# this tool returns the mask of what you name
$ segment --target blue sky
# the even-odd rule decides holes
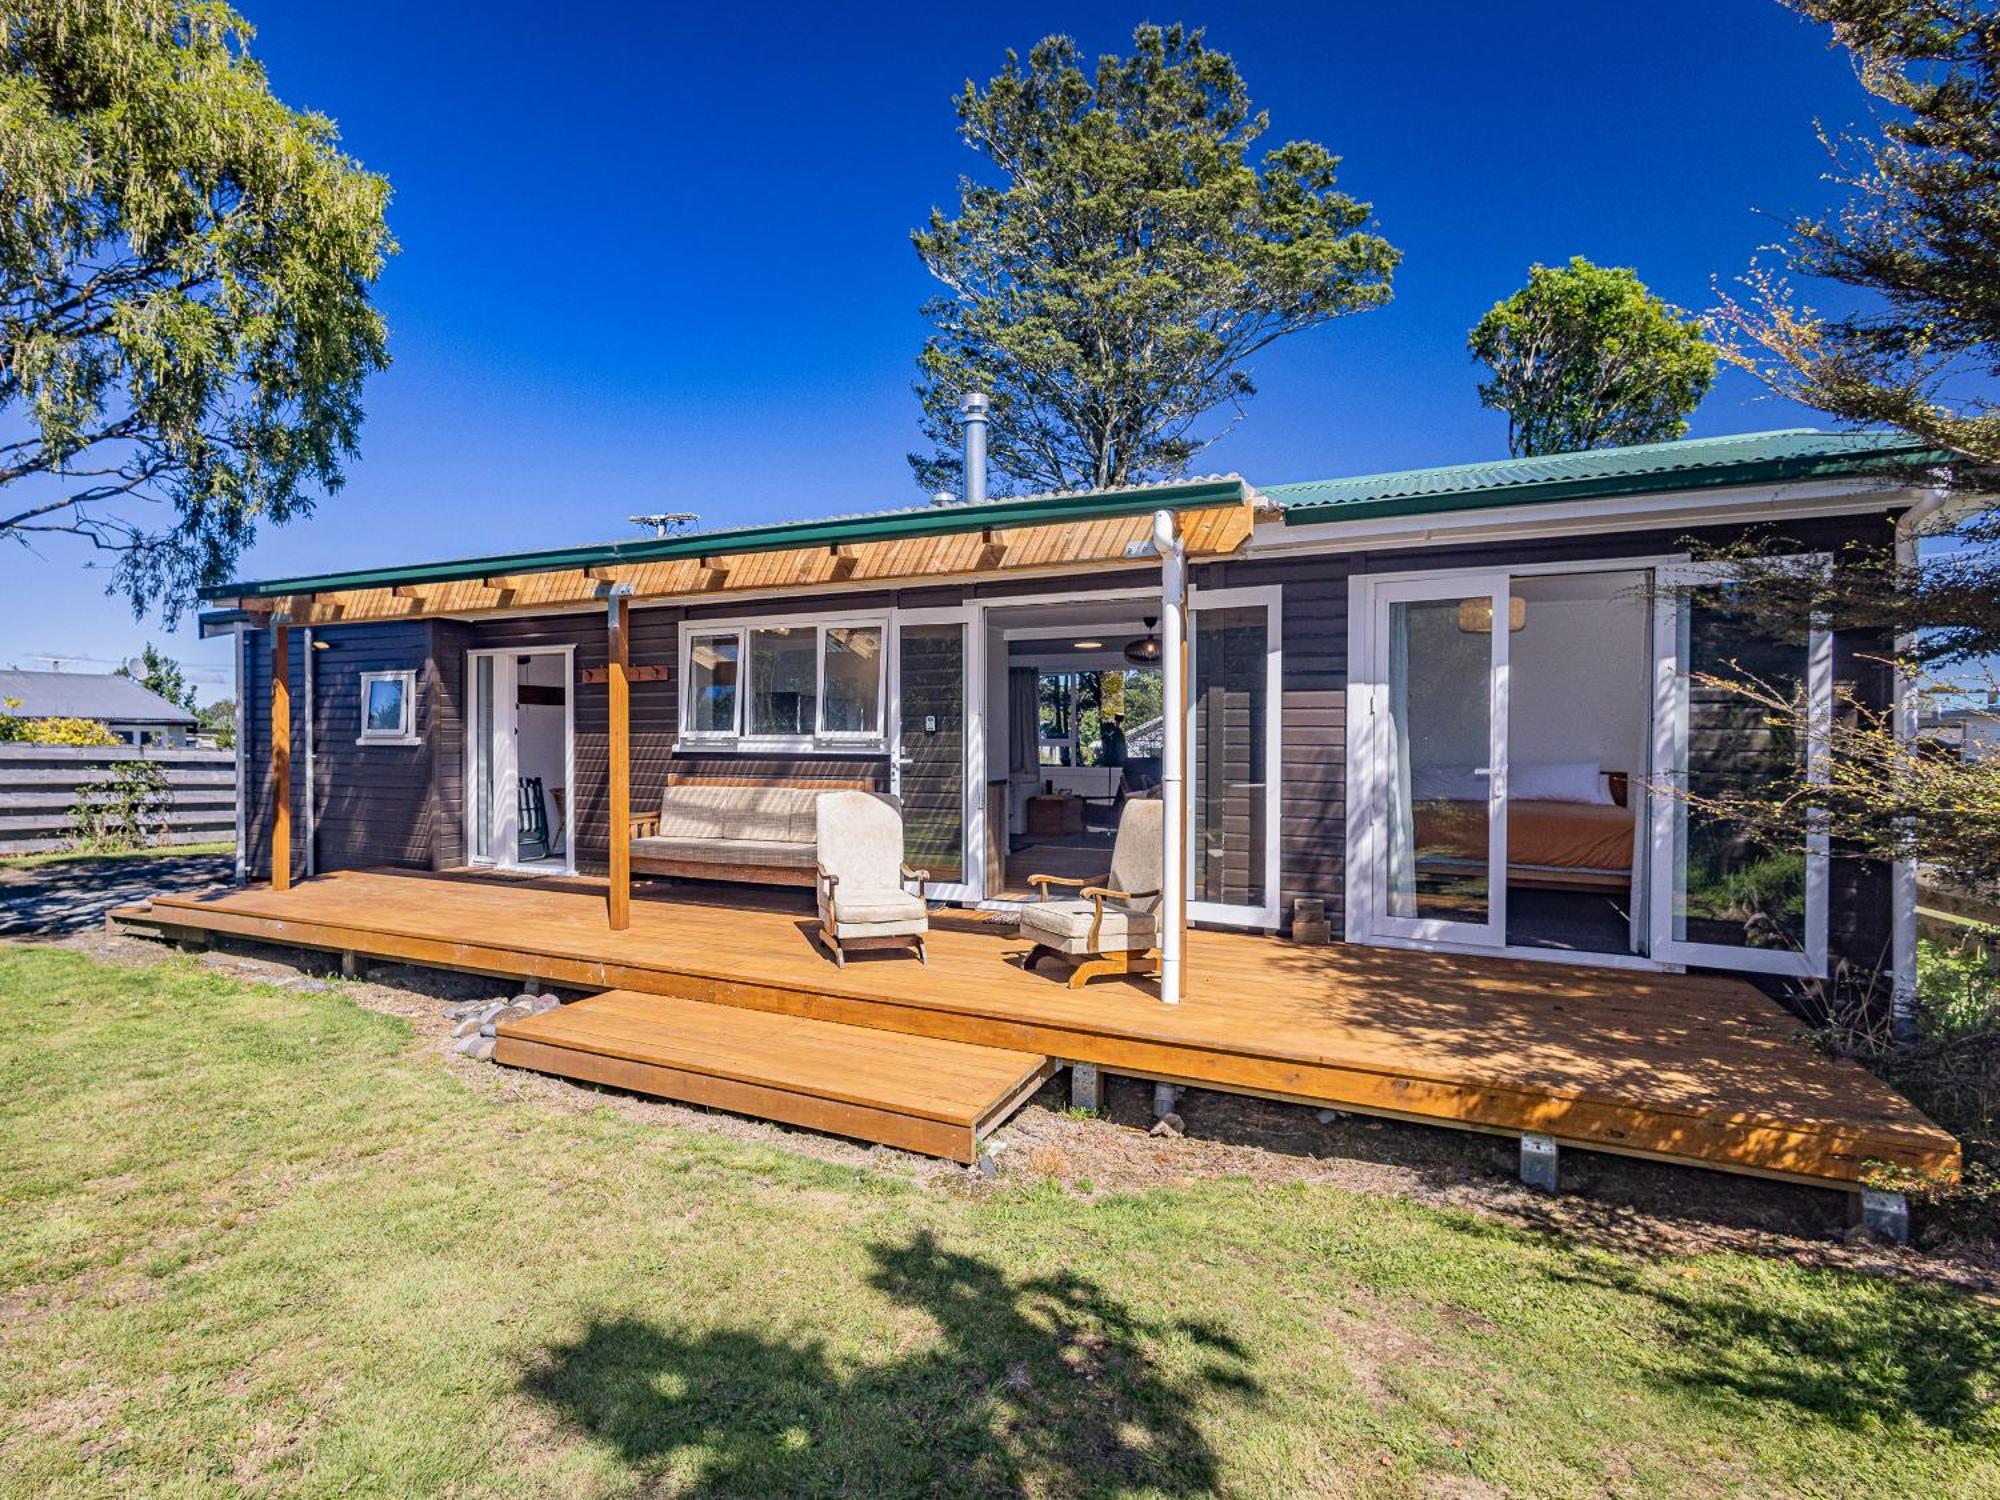
[[[360,460],[315,518],[263,536],[241,567],[252,578],[630,535],[629,513],[693,509],[711,526],[917,502],[903,456],[917,439],[910,383],[929,286],[907,234],[975,162],[953,133],[952,94],[1048,32],[1067,31],[1092,52],[1122,48],[1137,21],[1190,21],[1235,58],[1278,139],[1312,137],[1345,157],[1343,187],[1374,204],[1382,232],[1406,253],[1392,305],[1285,341],[1257,357],[1248,417],[1197,464],[1270,483],[1503,455],[1504,419],[1478,408],[1464,332],[1539,259],[1632,264],[1661,295],[1696,310],[1798,211],[1826,201],[1814,119],[1840,126],[1863,119],[1866,103],[1843,58],[1773,0],[1682,0],[1674,5],[1437,3],[1421,14],[1382,4],[898,6],[328,5],[241,0],[280,98],[333,115],[352,154],[393,181],[392,226],[403,247],[379,284],[396,364],[369,386]],[[227,648],[130,620],[74,550],[51,544],[42,556],[0,554],[0,662],[39,667],[48,653],[109,667],[152,637],[197,667],[205,698],[222,694]],[[1726,375],[1695,418],[1695,435],[1817,424],[1817,418]]]

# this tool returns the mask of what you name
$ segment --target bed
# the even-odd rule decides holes
[[[1632,887],[1636,814],[1626,773],[1600,771],[1596,764],[1561,763],[1514,767],[1507,811],[1508,884],[1541,889],[1629,892]],[[1417,874],[1441,877],[1485,869],[1487,852],[1485,785],[1466,768],[1417,768],[1412,773],[1412,802]]]

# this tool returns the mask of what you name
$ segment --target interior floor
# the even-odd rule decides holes
[[[1108,872],[1111,845],[1109,835],[1076,835],[1061,839],[1042,840],[1026,844],[1006,859],[1003,874],[1003,890],[990,894],[989,899],[1016,901],[1037,899],[1039,894],[1028,878],[1038,873],[1091,881],[1101,880]]]
[[[1510,886],[1507,893],[1507,942],[1510,946],[1596,953],[1622,953],[1630,951],[1630,899],[1625,893],[1547,890]]]

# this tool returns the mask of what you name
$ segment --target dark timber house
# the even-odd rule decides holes
[[[1582,993],[1653,1016],[1751,1015],[1775,1037],[1783,1017],[1756,992],[1825,977],[1840,961],[1891,974],[1903,1000],[1914,978],[1914,878],[1831,857],[1818,830],[1788,849],[1749,848],[1655,787],[1717,787],[1813,747],[1788,745],[1700,675],[1738,662],[1830,706],[1838,684],[1884,706],[1897,694],[1880,639],[1752,639],[1696,586],[1724,584],[1694,551],[1751,537],[1808,556],[1906,535],[1936,500],[1920,453],[1899,437],[1799,430],[1263,487],[1235,477],[991,501],[226,586],[214,592],[204,627],[236,632],[246,805],[242,876],[296,899],[400,872],[403,911],[289,934],[343,950],[412,955],[419,915],[453,901],[568,900],[563,953],[521,939],[517,963],[453,937],[460,965],[578,984],[592,962],[618,987],[1021,1051],[1179,1083],[1197,1082],[1816,1181],[1857,1181],[1867,1130],[1908,1125],[1907,1162],[1952,1171],[1935,1129],[1875,1084],[1873,1125],[1833,1120],[1834,1099],[1866,1076],[1807,1090],[1829,1113],[1727,1095],[1684,1099],[1672,1124],[1635,1124],[1670,1088],[1635,1062],[1613,1124],[1586,1123],[1582,1022],[1510,1016],[1531,1059],[1510,1084],[1544,1102],[1505,1106],[1474,1098],[1498,1076],[1491,1019],[1440,1021],[1421,1042],[1397,1029],[1450,978],[1484,994]],[[884,998],[909,972],[886,959],[807,984],[810,945],[786,951],[747,1001],[749,960],[675,958],[672,984],[604,967],[645,926],[728,907],[761,921],[791,897],[756,883],[755,858],[722,858],[701,882],[703,848],[670,849],[660,867],[678,878],[629,896],[632,824],[673,787],[871,787],[900,800],[910,859],[989,947],[1032,869],[1101,870],[1118,805],[1159,779],[1147,756],[1104,753],[1081,729],[1080,681],[1141,706],[1175,624],[1153,530],[1163,514],[1186,566],[1186,1000],[1167,1022],[1139,984],[1098,984],[1058,1021],[1021,974],[981,948],[955,1021],[945,999]],[[1207,1062],[1096,1036],[1098,1026],[1191,1028],[1250,967],[1269,962],[1272,995],[1336,982],[1369,997],[1383,1049],[1364,1061],[1305,1046],[1309,1023],[1269,1016],[1257,1067],[1237,1055],[1256,1025],[1201,1040]],[[590,1071],[556,1065],[547,1039],[518,1061],[673,1093],[606,1041]],[[1700,1147],[1688,1121],[1726,1116],[1728,1143]],[[1715,1060],[1715,1080],[1779,1065],[1746,1055]],[[1285,941],[1322,911],[1331,946]],[[1817,1158],[1802,1136],[1823,1126],[1843,1142]],[[1793,1084],[1823,1064],[1792,1048]],[[594,950],[577,934],[588,910],[605,938]],[[785,916],[771,942],[805,943]]]

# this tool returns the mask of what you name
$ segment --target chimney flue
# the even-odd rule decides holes
[[[985,393],[975,391],[966,394],[959,403],[964,430],[963,493],[965,503],[972,504],[983,502],[987,496],[987,429],[990,405],[989,398]]]

